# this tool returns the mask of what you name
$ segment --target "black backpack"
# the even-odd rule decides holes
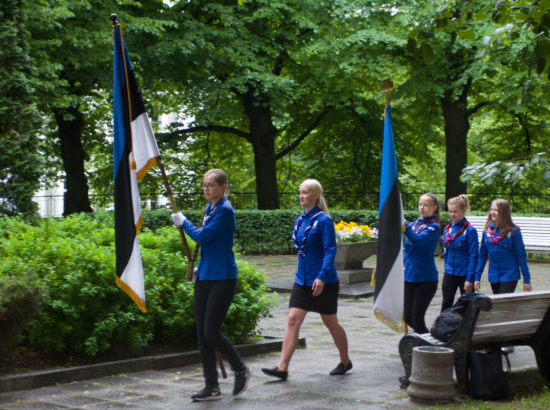
[[[450,341],[456,334],[462,322],[464,314],[465,314],[470,303],[478,297],[485,294],[479,293],[463,293],[458,299],[452,307],[445,310],[436,318],[430,330],[430,334],[434,337],[444,342]]]

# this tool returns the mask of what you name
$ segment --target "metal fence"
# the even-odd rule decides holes
[[[530,193],[513,194],[507,193],[468,193],[473,212],[486,212],[494,198],[504,198],[510,202],[513,212],[550,214],[550,194]],[[330,209],[378,209],[379,192],[374,192],[363,194],[359,194],[351,192],[325,192],[324,195]],[[39,203],[42,216],[60,216],[63,208],[63,195],[53,195],[35,196],[35,200]],[[197,192],[174,193],[178,209],[198,209],[203,207],[205,203],[203,191]],[[230,192],[229,197],[234,209],[257,209],[257,200],[255,192]],[[142,207],[146,209],[169,208],[169,199],[160,194],[141,195]],[[300,209],[297,192],[284,192],[279,194],[280,209]],[[419,198],[424,192],[402,192],[403,205],[405,210],[416,210]],[[444,208],[445,193],[435,193],[440,199],[443,210]],[[90,195],[90,200],[94,202],[94,195]],[[110,204],[106,209],[113,209]],[[96,196],[103,199],[105,195]]]

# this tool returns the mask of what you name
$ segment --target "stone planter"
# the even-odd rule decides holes
[[[377,253],[377,240],[372,240],[374,241],[351,243],[337,243],[337,251],[334,262],[336,269],[342,270],[345,269],[361,269],[364,260]]]
[[[453,376],[454,350],[446,347],[430,346],[417,346],[413,348],[412,365],[410,384],[407,389],[410,399],[415,402],[427,404],[444,403],[451,401],[456,394],[455,382]]]

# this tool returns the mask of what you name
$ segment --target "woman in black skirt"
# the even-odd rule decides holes
[[[334,259],[336,252],[335,228],[322,193],[322,188],[319,182],[313,179],[309,179],[302,182],[299,195],[300,205],[304,207],[304,211],[297,219],[294,228],[293,239],[298,255],[298,265],[293,288],[289,303],[289,314],[279,363],[277,367],[260,369],[266,374],[283,380],[287,380],[289,363],[298,343],[300,328],[308,311],[316,312],[320,314],[324,324],[329,329],[340,355],[340,363],[331,371],[330,375],[343,375],[352,368],[352,363],[349,358],[347,337],[345,331],[338,321],[337,310],[339,287],[339,281],[334,264]]]

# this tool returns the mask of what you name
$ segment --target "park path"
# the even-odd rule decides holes
[[[401,336],[377,320],[373,314],[371,298],[340,298],[338,316],[348,335],[350,355],[354,368],[346,376],[329,376],[328,372],[338,364],[338,354],[329,334],[317,314],[309,314],[306,318],[300,336],[306,339],[306,348],[297,350],[292,360],[288,380],[284,382],[274,381],[261,373],[261,367],[273,367],[278,363],[279,352],[264,353],[244,358],[253,373],[247,392],[237,397],[231,397],[233,378],[221,379],[222,401],[206,403],[192,403],[188,397],[203,386],[201,366],[197,364],[170,369],[135,372],[28,390],[0,394],[0,409],[118,409],[122,408],[143,409],[227,408],[232,409],[370,409],[418,407],[399,386],[398,379],[403,373],[397,347]],[[266,272],[269,281],[292,283],[296,260],[292,255],[276,256],[243,256],[245,260],[258,266]],[[277,302],[272,317],[261,320],[260,327],[263,335],[281,338],[285,330],[288,304],[288,293],[276,293]],[[532,273],[534,290],[550,289],[549,263],[529,263]],[[510,357],[514,371],[535,366],[534,355],[529,347],[519,347]],[[439,312],[441,294],[439,290],[427,313],[427,323],[431,324]],[[484,290],[490,293],[488,284],[483,282]],[[441,258],[436,260],[441,273]],[[367,260],[366,266],[373,261]]]

